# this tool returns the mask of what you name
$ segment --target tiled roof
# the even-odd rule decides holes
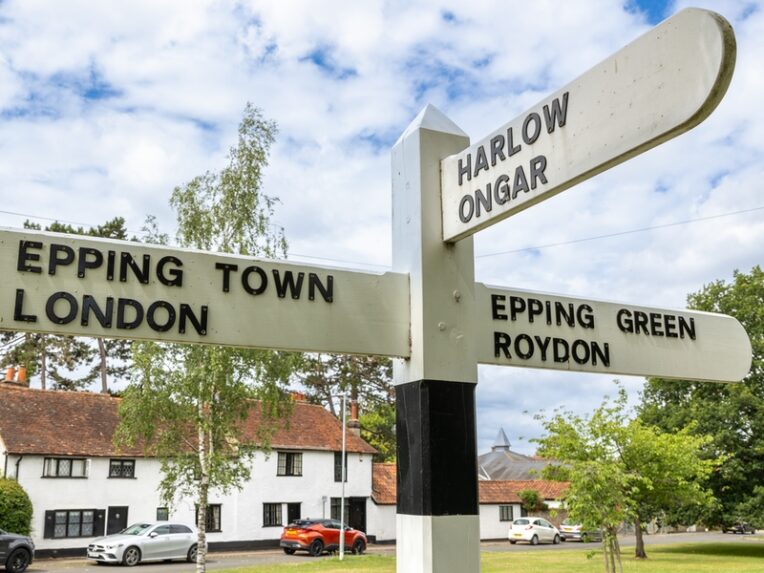
[[[536,490],[546,500],[558,500],[563,498],[569,487],[569,482],[558,482],[546,480],[504,480],[502,481],[479,481],[479,503],[484,504],[521,503],[518,492],[530,489]],[[373,464],[372,487],[372,499],[379,505],[392,505],[396,503],[396,464],[392,463]]]
[[[104,457],[118,455],[143,456],[140,448],[116,450],[111,440],[118,422],[117,410],[120,399],[102,394],[79,392],[49,391],[17,388],[0,383],[0,441],[11,454],[41,454]],[[320,406],[295,401],[291,415],[271,438],[271,448],[340,451],[342,439],[341,424],[332,414]],[[260,417],[258,407],[253,407],[244,427],[242,443],[256,444]],[[347,432],[347,452],[374,454],[376,450],[352,432]]]
[[[373,463],[372,482],[372,498],[378,505],[387,505],[396,504],[396,493],[397,489],[396,482],[396,463]]]

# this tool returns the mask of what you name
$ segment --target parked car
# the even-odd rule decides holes
[[[340,522],[332,519],[305,519],[296,521],[286,526],[281,534],[280,545],[286,554],[291,555],[299,550],[306,551],[313,556],[318,556],[327,551],[335,551],[339,549],[340,533]],[[355,554],[361,554],[367,549],[367,536],[361,531],[352,528],[346,525],[344,533],[344,543],[347,550]]]
[[[107,563],[122,564],[128,566],[134,566],[141,562],[184,559],[191,563],[196,561],[198,534],[197,528],[185,524],[162,522],[145,522],[133,524],[119,533],[95,539],[87,548],[87,558],[95,561],[100,564]]]
[[[753,526],[745,522],[737,522],[733,524],[722,526],[722,533],[732,533],[736,534],[738,533],[742,534],[749,533],[753,534],[757,531]]]
[[[0,565],[5,567],[6,572],[11,573],[23,573],[32,562],[34,557],[34,544],[31,538],[29,537],[7,532],[0,530]]]
[[[509,543],[514,544],[518,541],[524,541],[536,546],[539,542],[550,542],[556,544],[560,543],[562,537],[559,530],[552,524],[543,518],[537,517],[523,517],[513,521],[508,533]]]
[[[602,532],[598,529],[592,529],[590,530],[584,529],[582,524],[570,519],[565,519],[562,523],[559,529],[561,533],[563,541],[567,541],[572,540],[584,542],[595,541],[602,541]]]

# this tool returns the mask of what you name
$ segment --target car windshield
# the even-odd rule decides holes
[[[151,526],[151,524],[143,523],[134,524],[122,531],[121,534],[130,535],[140,535],[146,532]]]

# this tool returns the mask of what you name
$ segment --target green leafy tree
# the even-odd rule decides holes
[[[288,406],[283,390],[299,357],[286,353],[217,347],[140,342],[134,345],[134,382],[125,391],[120,407],[120,424],[117,434],[118,444],[142,443],[149,454],[161,458],[163,474],[161,493],[164,502],[171,508],[180,496],[190,496],[198,506],[199,549],[197,559],[197,572],[206,570],[206,514],[210,490],[226,491],[239,487],[248,479],[254,447],[268,449],[270,431]],[[283,231],[270,225],[275,200],[261,192],[261,177],[276,130],[275,124],[264,119],[258,109],[247,104],[239,129],[238,144],[230,149],[228,164],[220,172],[208,172],[173,190],[170,202],[178,217],[177,240],[181,246],[245,255],[275,257],[287,253]],[[253,408],[259,410],[261,432],[255,444],[245,442],[241,424]],[[161,242],[164,238],[151,218],[143,232]]]
[[[725,455],[726,459],[720,470],[711,476],[709,484],[719,502],[705,518],[708,524],[717,524],[742,519],[753,522],[758,517],[753,500],[757,498],[756,489],[764,487],[764,303],[764,271],[757,265],[749,273],[735,272],[731,282],[716,281],[704,286],[699,292],[689,295],[688,306],[698,310],[728,314],[738,319],[748,333],[752,345],[753,357],[751,371],[741,383],[730,384],[654,379],[649,380],[644,391],[640,408],[640,418],[646,423],[658,426],[669,432],[693,424],[693,433],[713,436],[712,455]]]
[[[711,441],[710,437],[693,435],[691,427],[672,433],[666,433],[633,417],[625,390],[619,386],[616,400],[607,399],[589,416],[581,416],[568,412],[560,412],[547,419],[542,418],[547,435],[540,440],[539,454],[558,461],[545,471],[547,477],[569,481],[571,486],[565,500],[570,516],[582,522],[586,528],[602,528],[606,559],[606,571],[620,570],[619,549],[616,535],[618,526],[625,521],[634,522],[637,542],[635,552],[636,558],[646,558],[641,525],[668,511],[690,506],[704,507],[713,502],[713,497],[704,487],[705,481],[721,460],[704,458],[704,450]]]
[[[0,529],[22,535],[29,535],[31,532],[31,524],[33,513],[33,506],[26,492],[19,483],[15,480],[4,478],[0,478]]]
[[[378,450],[375,461],[394,461],[396,448],[395,433],[395,413],[394,390],[392,383],[392,363],[389,358],[373,356],[312,354],[304,356],[295,375],[306,390],[307,397],[311,402],[324,405],[337,417],[341,417],[340,403],[342,394],[347,394],[351,404],[358,405],[361,436]]]
[[[527,513],[536,513],[542,511],[547,511],[548,507],[543,498],[537,490],[533,489],[525,489],[518,492],[518,497],[520,498],[522,507]]]

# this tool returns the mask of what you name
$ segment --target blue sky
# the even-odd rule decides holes
[[[609,0],[579,2],[456,0],[397,1],[197,2],[137,0],[122,8],[112,3],[11,1],[0,6],[0,226],[19,227],[27,217],[46,225],[52,219],[93,226],[120,214],[136,234],[149,213],[171,234],[175,228],[168,200],[173,187],[222,164],[248,100],[279,124],[279,135],[264,177],[265,191],[279,199],[274,222],[285,228],[293,260],[382,271],[390,267],[390,147],[425,104],[433,104],[476,140],[513,118],[688,3]],[[486,283],[671,308],[684,307],[686,295],[707,283],[762,263],[764,192],[764,115],[758,106],[764,85],[759,65],[764,58],[764,18],[761,1],[721,0],[692,3],[719,11],[734,25],[738,44],[737,68],[726,98],[709,119],[695,130],[475,236],[477,279]],[[560,406],[588,412],[613,388],[609,377],[481,366],[477,400],[480,450],[487,449],[501,426],[520,451],[533,450],[527,440],[541,431],[531,413]],[[635,377],[623,381],[635,395],[643,383]],[[583,238],[606,235],[611,238],[579,242]]]

